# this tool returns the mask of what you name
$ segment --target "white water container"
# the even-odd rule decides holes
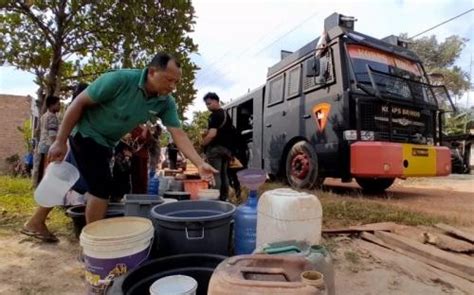
[[[263,194],[258,203],[257,232],[256,244],[257,248],[267,243],[286,241],[290,240],[305,241],[310,245],[316,245],[320,244],[321,236],[322,214],[322,208],[319,199],[314,195],[303,192],[298,192],[291,189],[283,188],[268,191]]]

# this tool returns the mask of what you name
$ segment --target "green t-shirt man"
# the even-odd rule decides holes
[[[197,153],[188,137],[180,127],[174,98],[169,95],[176,87],[181,77],[181,71],[179,62],[169,54],[159,53],[153,57],[146,70],[120,70],[104,74],[95,81],[84,91],[77,95],[66,111],[55,140],[49,149],[48,156],[51,161],[63,161],[67,153],[74,156],[70,162],[76,165],[87,189],[86,222],[90,223],[105,218],[112,184],[111,179],[110,162],[113,148],[121,137],[138,125],[145,122],[154,116],[160,118],[168,130],[177,146],[183,153],[197,168],[202,178],[213,184],[215,175],[218,171],[205,162]],[[52,208],[38,207],[33,215],[24,226],[23,233],[49,242],[59,240],[46,228],[46,219]],[[67,145],[70,134],[74,135],[70,139]]]
[[[147,75],[148,69],[141,70],[127,69],[105,73],[92,83],[86,90],[89,97],[97,105],[86,110],[71,134],[75,135],[78,131],[84,137],[88,137],[100,144],[107,147],[113,148],[124,135],[140,124],[157,117],[161,119],[164,125],[168,127],[180,127],[175,100],[171,95],[166,95],[148,96],[145,87],[145,82]]]

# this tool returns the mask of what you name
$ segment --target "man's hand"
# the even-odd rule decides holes
[[[55,140],[49,149],[48,155],[49,161],[62,161],[64,158],[67,152],[68,148],[66,143]]]
[[[213,186],[215,185],[214,173],[218,173],[220,172],[207,163],[203,163],[202,165],[198,166],[198,171],[202,179],[206,180],[207,181]]]

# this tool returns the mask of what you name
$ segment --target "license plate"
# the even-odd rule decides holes
[[[429,152],[428,149],[422,148],[412,148],[412,156],[424,157],[428,157],[429,156]]]

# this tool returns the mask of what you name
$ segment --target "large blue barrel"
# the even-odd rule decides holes
[[[236,255],[251,254],[254,250],[256,246],[256,236],[257,214],[257,191],[250,191],[249,196],[245,204],[238,207],[234,216],[234,247]]]

